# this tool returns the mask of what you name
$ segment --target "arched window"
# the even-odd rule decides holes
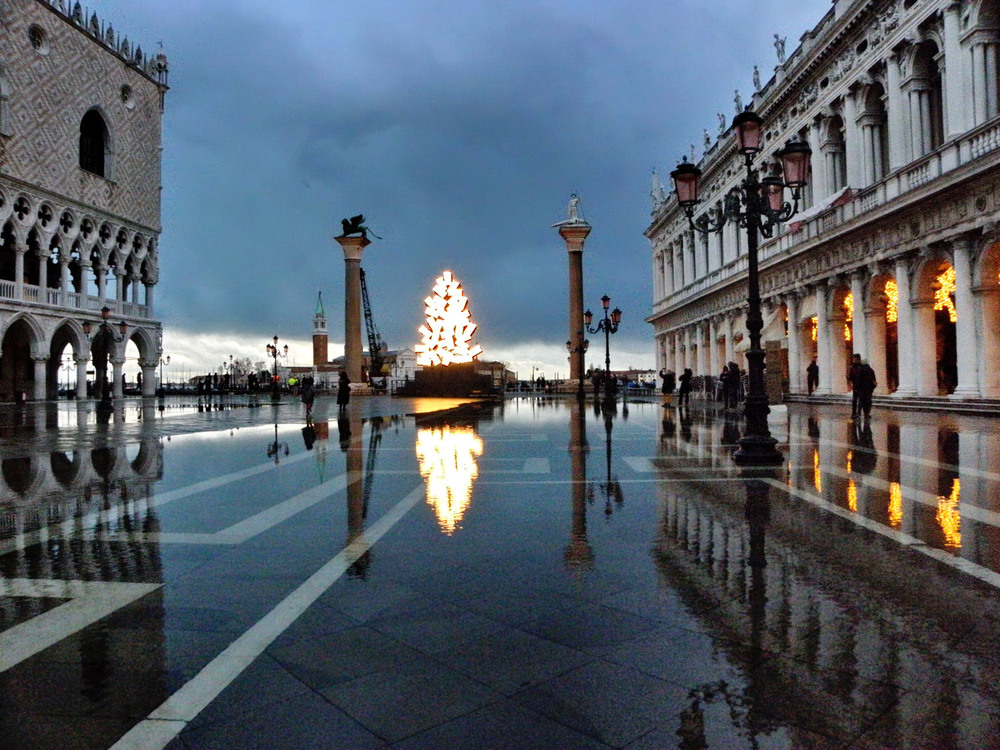
[[[888,140],[887,113],[885,105],[885,92],[881,83],[876,82],[868,90],[864,100],[864,110],[858,119],[861,135],[865,185],[871,185],[883,179],[886,173],[888,161]]]
[[[108,145],[108,131],[104,119],[97,110],[89,110],[83,117],[80,125],[79,164],[82,169],[103,177],[107,176],[106,172]]]
[[[828,119],[825,124],[826,128],[821,148],[824,157],[827,181],[827,194],[832,195],[847,185],[845,156],[846,148],[844,133],[844,123],[842,117],[838,114]]]

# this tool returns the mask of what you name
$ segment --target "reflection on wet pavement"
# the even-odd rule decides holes
[[[0,647],[0,747],[682,747],[989,747],[1000,734],[1000,554],[1000,455],[995,421],[946,415],[886,414],[866,424],[848,421],[837,407],[775,408],[770,428],[788,462],[772,471],[739,470],[730,457],[740,433],[739,419],[708,406],[665,410],[655,403],[599,404],[536,397],[468,407],[374,399],[362,400],[340,418],[318,399],[315,423],[304,427],[300,404],[125,409],[103,424],[72,406],[0,414]]]

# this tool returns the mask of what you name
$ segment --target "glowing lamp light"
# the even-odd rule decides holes
[[[424,300],[425,306],[426,323],[418,328],[423,341],[415,346],[418,364],[424,366],[445,365],[471,362],[482,353],[481,346],[470,343],[478,326],[472,321],[468,306],[469,300],[465,295],[460,284],[449,271],[445,271],[436,279],[432,295]]]

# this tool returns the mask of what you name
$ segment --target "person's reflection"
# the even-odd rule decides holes
[[[662,421],[661,438],[662,441],[675,439],[676,434],[676,427],[672,410],[667,410]]]
[[[877,466],[878,455],[874,445],[874,441],[870,423],[866,421],[859,420],[854,424],[851,434],[852,451],[851,456],[851,470],[863,474],[871,474]]]
[[[584,405],[577,401],[570,404],[570,440],[568,448],[571,461],[571,485],[572,521],[570,542],[564,552],[564,563],[567,568],[573,570],[589,569],[593,567],[594,554],[587,537],[587,513],[588,491],[586,458],[589,451],[586,433],[586,414]]]
[[[810,438],[820,438],[820,429],[818,420],[814,417],[810,416],[807,420],[807,433]]]
[[[722,443],[727,446],[735,446],[740,437],[739,420],[738,415],[727,410],[725,417],[722,433]]]
[[[363,535],[366,512],[364,494],[362,433],[363,425],[360,410],[348,407],[339,414],[338,421],[341,449],[346,453],[347,497],[347,535],[346,542],[348,546]],[[347,572],[350,577],[366,579],[371,562],[371,552],[367,549],[350,567]]]
[[[681,430],[681,438],[687,443],[691,444],[693,439],[692,430],[692,419],[689,407],[678,407],[678,415],[680,420]]]

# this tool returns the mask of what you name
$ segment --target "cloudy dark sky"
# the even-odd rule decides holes
[[[612,366],[653,366],[650,253],[643,231],[649,222],[651,168],[665,176],[694,142],[701,154],[702,130],[717,131],[716,111],[732,118],[735,87],[749,100],[754,63],[768,80],[776,60],[772,34],[787,36],[789,53],[830,7],[830,0],[610,0],[573,2],[538,0],[369,0],[365,3],[322,0],[173,0],[166,2],[90,0],[98,14],[150,51],[161,39],[170,63],[170,86],[164,118],[162,271],[156,302],[165,326],[165,353],[194,368],[230,355],[259,357],[272,334],[290,342],[299,364],[305,364],[316,293],[322,289],[334,345],[342,341],[343,255],[332,239],[343,218],[361,212],[380,237],[363,255],[377,325],[392,349],[413,345],[433,279],[445,268],[452,270],[469,295],[485,357],[565,375],[567,261],[564,245],[551,225],[563,218],[570,193],[580,193],[584,217],[594,226],[585,250],[585,303],[595,309],[606,292],[625,314],[612,346]],[[604,346],[592,347],[588,362],[602,363]]]

